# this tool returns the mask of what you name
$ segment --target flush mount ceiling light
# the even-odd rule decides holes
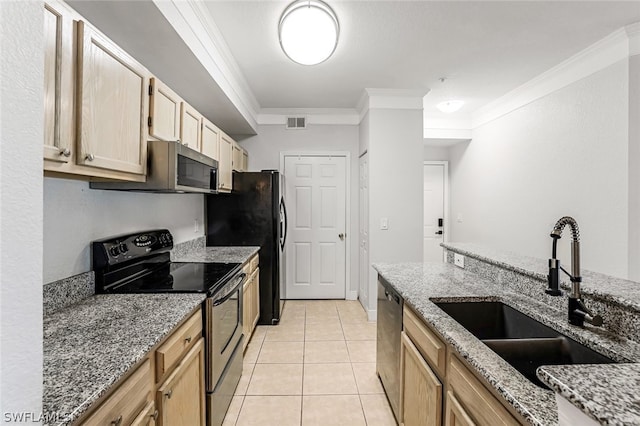
[[[464,101],[460,100],[446,100],[448,101],[441,102],[436,105],[436,106],[441,112],[448,113],[452,113],[458,111],[464,105]]]
[[[336,49],[339,33],[339,25],[336,14],[327,4],[319,0],[297,0],[290,4],[285,10],[281,16],[278,29],[280,44],[284,52],[292,61],[304,65],[313,65],[321,63],[328,59]]]

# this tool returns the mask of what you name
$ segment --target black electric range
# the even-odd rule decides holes
[[[241,268],[241,263],[217,263],[171,262],[169,252],[173,247],[173,238],[168,230],[155,230],[107,238],[92,243],[92,263],[96,278],[96,293],[205,293],[210,297],[226,284]]]

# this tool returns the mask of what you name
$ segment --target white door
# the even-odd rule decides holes
[[[424,194],[423,198],[424,206],[424,262],[433,262],[437,261],[442,262],[443,258],[443,250],[439,243],[443,243],[444,231],[444,193],[445,171],[444,164],[424,164]]]
[[[359,164],[359,211],[360,215],[359,220],[359,288],[358,292],[360,301],[363,307],[368,310],[369,298],[368,290],[369,272],[369,256],[368,252],[369,240],[368,232],[369,226],[369,210],[368,177],[368,154],[365,153],[360,159]]]
[[[286,294],[287,299],[344,299],[346,294],[346,249],[346,157],[316,156],[285,156],[284,167],[285,184],[288,213],[288,234],[286,246],[287,255]]]

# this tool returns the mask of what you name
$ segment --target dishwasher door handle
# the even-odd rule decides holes
[[[385,296],[388,301],[397,303],[398,305],[400,302],[400,297],[396,295],[389,292],[385,289],[384,292],[385,292]]]

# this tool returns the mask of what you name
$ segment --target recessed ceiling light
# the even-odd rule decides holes
[[[458,111],[464,105],[464,101],[460,100],[447,100],[436,105],[436,106],[441,112],[448,113],[452,113]]]
[[[314,65],[325,61],[332,55],[336,48],[339,34],[339,23],[333,10],[325,2],[318,0],[297,0],[290,4],[283,13],[280,19],[278,30],[280,43],[285,54],[294,62],[304,65]]]

